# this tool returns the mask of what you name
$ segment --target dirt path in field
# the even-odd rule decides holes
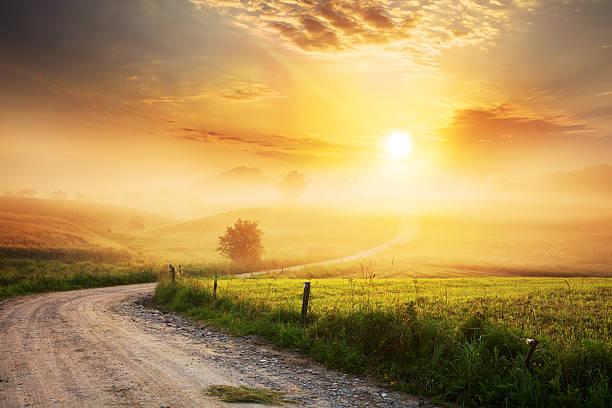
[[[293,266],[245,273],[234,275],[239,278],[246,278],[271,273],[281,273],[287,271],[294,271],[316,266],[322,266],[346,262],[366,258],[391,247],[392,245],[404,243],[411,241],[418,231],[418,226],[415,220],[402,220],[400,223],[397,234],[394,238],[375,247],[349,256],[328,260]]]
[[[431,406],[417,398],[396,392],[384,391],[367,380],[334,372],[301,357],[298,353],[278,349],[255,338],[234,338],[218,330],[143,306],[140,301],[151,295],[154,283],[17,297],[0,301],[0,407],[218,407],[252,407],[261,405],[249,404],[226,404],[202,395],[202,389],[211,384],[244,385],[289,391],[300,407],[400,407]]]

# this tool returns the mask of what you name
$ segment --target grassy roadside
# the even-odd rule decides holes
[[[446,296],[444,307],[434,311],[424,288],[415,294],[414,301],[390,301],[387,305],[373,306],[368,293],[350,293],[356,300],[343,302],[344,306],[312,309],[307,326],[300,324],[299,294],[284,289],[288,282],[278,282],[268,279],[256,284],[245,282],[251,287],[221,291],[215,303],[212,298],[209,282],[202,280],[183,280],[176,283],[162,281],[156,288],[156,299],[166,307],[196,319],[203,319],[239,335],[258,334],[283,347],[299,348],[307,354],[329,366],[349,372],[367,373],[398,389],[468,406],[541,407],[606,407],[612,405],[612,349],[606,331],[593,337],[573,336],[572,322],[559,319],[548,322],[557,328],[560,336],[541,335],[541,345],[529,365],[525,366],[525,357],[528,347],[523,340],[528,334],[515,324],[509,325],[497,317],[493,305],[502,301],[505,309],[522,306],[505,295],[493,295],[490,305],[475,297],[460,302]],[[610,289],[595,286],[573,291],[581,298],[575,300],[586,305],[591,297],[598,297],[605,310]],[[547,303],[565,299],[554,288],[527,296],[535,311]],[[327,304],[344,295],[333,288],[316,301]],[[535,313],[525,313],[524,326],[534,326]],[[262,300],[257,293],[265,293],[270,302]],[[491,279],[489,292],[495,292],[495,284]],[[603,325],[609,328],[609,311]],[[411,286],[412,280],[397,283]],[[550,320],[549,316],[542,316],[543,321]]]
[[[0,298],[36,293],[81,289],[139,283],[154,282],[158,277],[158,271],[149,266],[136,266],[124,264],[114,264],[87,262],[77,262],[69,263],[55,260],[15,259],[0,258]]]

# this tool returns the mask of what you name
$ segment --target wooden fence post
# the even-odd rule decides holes
[[[303,301],[301,315],[301,319],[303,324],[307,323],[306,322],[309,298],[310,288],[310,281],[306,281],[302,283],[304,284]]]
[[[213,301],[216,301],[217,282],[217,277],[215,274],[214,278],[213,293]]]
[[[529,345],[529,349],[526,356],[525,363],[527,365],[528,365],[533,355],[538,344],[539,343],[537,339],[526,339],[526,343]]]

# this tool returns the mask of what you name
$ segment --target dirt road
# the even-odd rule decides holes
[[[418,222],[414,219],[405,219],[400,221],[398,230],[394,238],[375,247],[344,257],[334,259],[287,267],[237,274],[236,277],[241,278],[245,278],[268,274],[281,273],[289,271],[294,271],[316,266],[323,266],[341,263],[366,258],[388,249],[394,245],[409,242],[414,238],[418,231]]]
[[[0,407],[102,407],[106,406],[153,407],[184,407],[261,406],[252,404],[225,404],[205,396],[202,391],[207,385],[216,384],[262,386],[273,389],[291,391],[291,397],[299,401],[297,406],[320,407],[391,407],[424,405],[423,401],[407,395],[381,390],[367,380],[348,376],[326,369],[290,351],[284,351],[248,338],[235,338],[180,317],[143,307],[136,301],[152,293],[153,283],[18,297],[0,301]]]

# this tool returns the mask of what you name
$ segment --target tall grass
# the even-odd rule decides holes
[[[569,289],[563,280],[539,279],[429,280],[425,281],[401,279],[378,282],[374,279],[316,281],[312,283],[311,305],[306,326],[300,323],[301,281],[264,279],[254,280],[224,280],[220,282],[217,300],[213,302],[210,279],[185,279],[175,283],[164,281],[156,287],[156,299],[170,309],[225,327],[238,334],[259,334],[284,347],[298,348],[329,366],[351,372],[365,372],[398,389],[468,406],[543,407],[606,407],[612,405],[612,353],[610,337],[610,281],[605,279],[569,280]],[[529,365],[524,364],[528,346],[523,339],[535,336],[540,340],[540,346]]]
[[[15,259],[0,258],[0,298],[33,293],[59,291],[150,282],[154,282],[158,277],[160,271],[158,267],[147,265],[137,266],[131,265],[88,262],[79,262],[69,263],[56,260],[24,259],[26,258]]]
[[[47,248],[21,247],[5,247],[0,247],[0,258],[6,258],[10,259],[17,258],[21,258],[43,260],[57,260],[65,262],[71,262],[88,261],[114,263],[119,262],[129,262],[134,256],[131,252],[126,249],[112,248]]]

